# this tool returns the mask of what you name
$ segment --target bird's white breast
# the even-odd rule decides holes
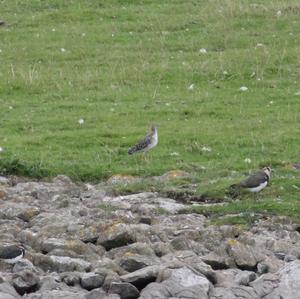
[[[259,186],[253,188],[249,188],[249,191],[255,193],[253,192],[258,192],[260,191],[267,186],[268,182],[266,180],[265,182],[260,184]]]
[[[158,144],[158,135],[157,130],[156,130],[152,137],[151,144],[149,145],[149,149],[153,148],[154,147]]]

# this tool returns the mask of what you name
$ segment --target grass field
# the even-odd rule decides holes
[[[113,0],[109,1],[61,0],[1,0],[0,5],[1,17],[7,24],[0,27],[0,145],[4,150],[0,154],[1,173],[13,173],[35,177],[50,177],[62,172],[77,180],[99,181],[116,174],[127,174],[143,176],[159,175],[171,169],[187,170],[191,177],[171,183],[166,187],[224,197],[226,187],[262,165],[269,165],[275,170],[270,187],[261,192],[263,200],[255,204],[251,198],[209,212],[218,214],[245,211],[264,211],[288,215],[300,219],[300,189],[299,172],[290,165],[300,161],[299,151],[300,119],[300,1],[224,0],[207,1]],[[145,134],[150,123],[158,124],[159,144],[151,154],[150,163],[143,162],[140,158],[127,155],[127,149]],[[126,192],[147,188],[167,188],[147,183],[124,188]],[[240,87],[248,87],[245,92]]]

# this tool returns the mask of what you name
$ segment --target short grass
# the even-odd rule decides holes
[[[37,177],[50,177],[62,172],[78,180],[100,181],[116,173],[144,176],[159,175],[171,169],[185,170],[191,174],[189,179],[179,181],[166,187],[224,197],[228,185],[243,177],[248,171],[270,164],[275,170],[271,186],[262,192],[263,200],[258,203],[247,200],[211,210],[215,213],[264,209],[271,212],[294,216],[299,214],[299,171],[293,170],[291,163],[299,162],[300,104],[300,1],[224,0],[207,1],[113,0],[109,1],[85,0],[51,1],[1,0],[1,18],[8,23],[0,28],[0,145],[4,150],[0,155],[1,172]],[[127,156],[127,149],[145,134],[150,123],[158,124],[160,144],[151,152],[150,164],[137,157]],[[158,184],[147,183],[131,187],[132,191],[150,186],[152,189],[167,188]],[[246,86],[248,91],[240,91],[241,86]]]

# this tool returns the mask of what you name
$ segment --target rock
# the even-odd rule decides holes
[[[125,224],[123,223],[113,223],[113,224],[109,226],[102,232],[101,232],[99,237],[97,243],[101,245],[107,250],[118,247],[125,246],[129,244],[134,243],[136,240],[134,232]]]
[[[187,207],[183,204],[177,203],[175,200],[171,199],[164,198],[160,198],[158,201],[159,205],[159,209],[160,208],[164,210],[169,213],[174,214],[175,214],[181,210],[185,209]]]
[[[110,271],[110,272],[106,274],[104,282],[102,286],[102,288],[106,291],[108,291],[112,283],[117,282],[121,282],[121,280],[118,274],[113,272],[114,271]]]
[[[66,257],[60,256],[50,256],[39,254],[35,254],[34,257],[34,265],[41,268],[44,271],[54,271],[59,273],[64,272],[76,271],[83,272],[89,271],[91,269],[91,265],[90,263],[83,260],[83,259]]]
[[[40,209],[36,207],[29,207],[24,209],[16,216],[26,222],[28,222],[34,217],[40,213]]]
[[[35,292],[39,287],[39,278],[33,273],[27,270],[25,270],[14,275],[12,281],[13,286],[20,295],[24,295],[26,293]]]
[[[61,273],[60,277],[63,282],[65,283],[69,286],[74,286],[80,284],[80,273],[78,272],[63,272],[65,273]]]
[[[139,292],[137,288],[131,284],[129,283],[124,282],[120,283],[116,282],[113,282],[110,287],[109,291],[107,292],[111,293],[115,293],[120,295],[121,299],[135,299],[139,297]]]
[[[211,282],[215,283],[216,280],[215,273],[211,266],[203,262],[201,258],[192,251],[191,251],[185,250],[187,251],[177,251],[163,256],[161,260],[167,265],[172,268],[172,263],[180,262],[182,266],[187,265],[191,268],[207,277]]]
[[[26,299],[86,299],[86,294],[87,293],[76,290],[73,291],[75,292],[64,290],[51,290],[40,293],[41,292],[38,292],[34,293],[27,296],[26,295]]]
[[[24,270],[28,270],[37,272],[37,271],[33,265],[29,260],[25,259],[23,259],[19,260],[16,264],[15,262],[12,272],[13,270],[13,273],[17,273],[22,271]]]
[[[260,274],[264,274],[268,272],[268,267],[265,263],[261,262],[262,263],[258,263],[257,266],[257,274],[262,275]]]
[[[128,254],[125,254],[118,262],[120,266],[121,267],[125,270],[129,272],[133,272],[135,271],[143,268],[149,266],[157,265],[161,263],[159,259],[160,258],[150,256],[152,257],[142,255],[134,254],[128,252]]]
[[[228,245],[227,249],[229,256],[231,256],[234,260],[238,267],[244,270],[256,270],[256,266],[258,262],[257,258],[259,258],[259,254],[258,253],[254,253],[251,247],[245,245],[234,239],[231,239],[228,241]]]
[[[7,197],[7,193],[3,190],[0,190],[0,199],[2,199],[2,200],[6,198]]]
[[[117,294],[108,294],[104,291],[101,289],[94,289],[86,295],[86,299],[120,299],[121,297]]]
[[[256,274],[254,272],[248,271],[240,271],[236,276],[234,281],[235,281],[236,284],[241,285],[248,286],[250,282],[254,281],[256,278]]]
[[[101,287],[103,284],[106,276],[91,272],[90,273],[86,273],[81,276],[81,280],[80,281],[82,288],[87,289],[85,290],[90,290]]]
[[[150,266],[146,267],[128,274],[123,275],[120,277],[123,282],[127,282],[132,284],[138,288],[139,289],[141,289],[148,284],[156,280],[157,277],[160,271],[161,271],[165,268],[162,266]]]
[[[228,288],[220,287],[213,288],[209,295],[209,299],[242,299],[240,298],[247,299],[261,299],[261,298],[252,288],[244,286],[234,286]]]
[[[170,243],[174,250],[187,250],[191,249],[191,245],[190,247],[189,242],[186,237],[182,236],[178,236],[180,237],[175,237]]]
[[[141,223],[151,225],[152,221],[152,217],[148,216],[142,216],[141,218],[140,216],[139,223]]]
[[[296,260],[289,263],[285,264],[284,268],[274,274],[265,274],[261,276],[256,280],[250,284],[259,295],[267,299],[273,299],[277,298],[292,299],[299,298],[300,290],[300,261]]]
[[[50,238],[45,240],[44,240],[41,245],[41,251],[44,253],[48,253],[55,249],[70,250],[71,250],[80,255],[81,254],[91,253],[91,251],[87,244],[79,240],[74,239],[64,240],[66,239]]]
[[[201,257],[201,258],[203,261],[205,263],[209,265],[215,270],[227,269],[234,265],[234,261],[231,257],[230,259],[227,254],[225,254],[212,252],[208,254]]]
[[[3,176],[0,176],[0,185],[9,185],[9,179]],[[3,22],[1,19],[0,21],[0,25],[2,21]]]
[[[0,298],[3,299],[14,299],[21,298],[14,288],[8,283],[7,282],[3,282],[1,283],[0,284]]]
[[[173,297],[179,298],[200,299],[208,299],[208,293],[211,287],[210,282],[203,276],[196,274],[187,267],[183,267],[178,269],[168,270],[169,274],[169,278],[165,280],[161,283],[152,283],[146,286],[141,292],[140,299],[153,299],[158,298],[163,299]]]

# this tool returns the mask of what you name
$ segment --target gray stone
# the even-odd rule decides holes
[[[256,278],[256,274],[254,272],[248,271],[242,271],[238,273],[235,278],[235,283],[239,285],[241,285],[248,286],[250,282],[254,281]]]
[[[86,293],[82,291],[74,290],[74,292],[70,291],[62,290],[50,290],[41,293],[39,292],[34,293],[27,296],[26,295],[26,299],[86,299]]]
[[[256,291],[260,296],[269,299],[275,299],[279,298],[290,299],[294,299],[299,298],[300,290],[300,261],[296,260],[289,263],[285,264],[284,268],[274,274],[265,274],[260,277],[256,280],[250,284]]]
[[[121,297],[117,294],[110,294],[106,293],[103,289],[99,289],[99,288],[91,291],[87,294],[86,295],[86,299],[120,299]]]
[[[119,294],[121,298],[122,299],[135,299],[139,297],[139,292],[137,288],[131,284],[129,283],[124,282],[120,283],[116,282],[113,282],[110,287],[109,291],[107,292],[112,293]]]
[[[80,284],[80,273],[76,272],[64,272],[66,273],[61,273],[60,277],[62,281],[68,285],[69,286],[74,286],[78,284]]]
[[[26,293],[35,292],[39,287],[39,278],[33,273],[27,270],[26,270],[14,275],[12,281],[13,286],[20,295],[24,295]]]
[[[232,287],[225,288],[223,287],[219,287],[213,288],[209,295],[209,299],[261,299],[261,298],[252,288],[245,286],[234,286]]]
[[[211,281],[215,283],[216,278],[215,277],[215,272],[210,265],[207,264],[203,262],[201,258],[193,252],[191,251],[176,251],[176,252],[168,254],[162,257],[161,259],[164,263],[170,267],[172,267],[172,263],[181,262],[182,266],[187,265],[191,268],[192,268],[196,271],[204,275]]]
[[[245,270],[256,270],[256,266],[258,262],[257,258],[259,257],[258,252],[254,253],[252,248],[251,247],[239,242],[240,241],[233,240],[232,242],[228,242],[228,246],[227,249],[228,253],[234,260],[238,267]]]
[[[175,237],[170,243],[173,248],[173,249],[178,250],[189,250],[191,248],[189,244],[189,242],[186,237],[182,236],[178,236],[180,237]]]
[[[119,263],[120,267],[129,272],[133,272],[140,269],[149,266],[161,264],[160,259],[154,256],[147,256],[136,254],[132,254],[128,253],[130,254],[125,255],[120,259],[118,263]]]
[[[169,278],[165,280],[161,283],[152,283],[146,286],[141,292],[140,299],[164,299],[172,297],[180,298],[199,299],[208,299],[208,293],[211,287],[210,282],[203,276],[196,274],[187,267],[183,267],[178,269],[168,270],[169,274]]]
[[[2,282],[4,283],[0,283],[0,298],[7,299],[14,299],[21,298],[14,288],[8,283],[6,282]]]
[[[144,286],[145,286],[151,282],[155,281],[160,271],[161,271],[165,268],[162,266],[150,266],[146,267],[128,274],[123,275],[120,277],[122,281],[126,282],[131,283],[136,286],[140,289]]]
[[[134,233],[126,224],[122,223],[117,223],[119,224],[113,224],[100,234],[97,243],[101,245],[107,250],[118,247],[125,246],[129,244],[133,243],[137,240]]]
[[[67,272],[74,271],[85,272],[90,270],[91,268],[91,263],[87,262],[82,259],[73,258],[60,256],[49,256],[40,254],[36,254],[34,257],[34,264],[39,267],[45,271],[53,271],[61,273],[62,272]]]
[[[37,271],[34,266],[29,260],[25,259],[23,259],[19,260],[16,264],[15,262],[12,272],[13,270],[13,273],[17,273],[22,271],[25,270],[29,270],[37,272]]]
[[[103,284],[106,276],[91,272],[90,273],[86,273],[81,276],[81,281],[80,279],[81,286],[85,289],[90,290],[101,287]]]

